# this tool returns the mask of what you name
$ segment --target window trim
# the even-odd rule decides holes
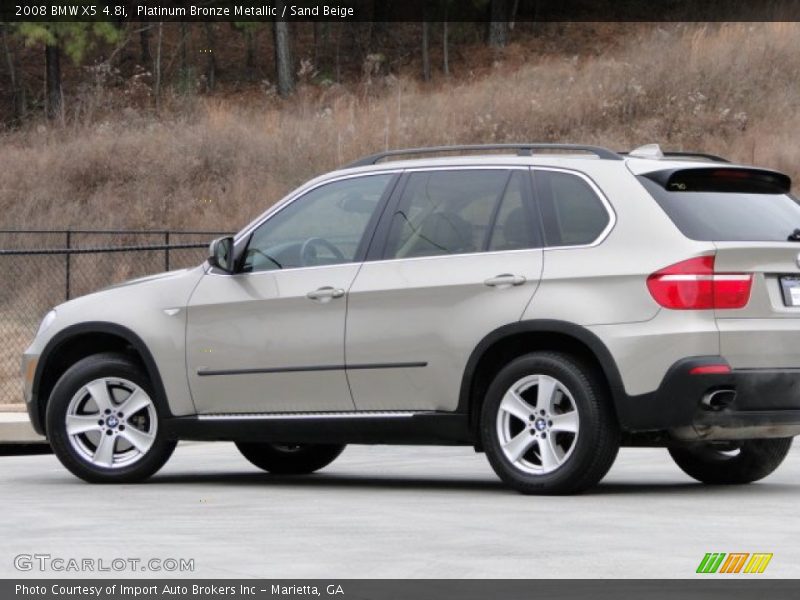
[[[363,263],[372,240],[376,233],[378,224],[393,194],[402,174],[402,170],[396,169],[390,169],[351,174],[347,174],[322,180],[313,185],[302,186],[294,191],[271,207],[258,218],[235,235],[234,242],[234,255],[238,264],[245,255],[254,232],[268,221],[294,203],[320,187],[341,181],[352,179],[386,175],[390,177],[374,211],[369,220],[356,249],[356,253],[352,261],[327,265],[314,265],[257,271],[237,272],[232,275],[226,273],[225,276],[252,276],[302,270],[338,267]],[[222,275],[212,268],[208,268],[207,274]]]
[[[532,193],[539,219],[541,230],[543,247],[544,251],[555,250],[565,250],[593,248],[601,244],[607,239],[617,222],[617,216],[615,210],[602,191],[592,178],[582,172],[565,168],[532,166],[530,170]],[[577,245],[548,246],[546,234],[540,199],[536,191],[535,175],[536,171],[558,172],[579,177],[589,186],[601,202],[609,217],[608,223],[595,240],[590,243]]]
[[[384,208],[383,215],[374,234],[373,241],[368,250],[364,262],[386,262],[409,261],[452,258],[453,257],[487,255],[536,251],[543,251],[543,238],[538,247],[510,250],[501,250],[489,251],[484,249],[474,252],[411,257],[386,258],[386,254],[393,215],[405,191],[410,174],[419,172],[442,171],[469,171],[486,170],[505,171],[510,173],[503,190],[504,193],[513,171],[525,171],[530,173],[531,167],[527,165],[440,165],[428,167],[417,167],[404,169],[400,178],[388,203]],[[538,208],[534,199],[532,186],[528,185],[526,190],[528,195],[526,204],[530,216],[538,218]]]

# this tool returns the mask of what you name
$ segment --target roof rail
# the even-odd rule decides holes
[[[428,154],[466,152],[497,151],[513,151],[519,156],[531,156],[534,151],[547,150],[586,152],[595,155],[599,158],[609,160],[622,160],[618,154],[606,148],[596,146],[552,143],[532,143],[528,144],[498,144],[440,146],[391,150],[378,153],[361,158],[341,168],[350,168],[374,165],[387,158],[419,154]]]
[[[664,158],[695,159],[706,160],[712,162],[730,163],[729,160],[719,156],[705,153],[677,151],[662,151],[661,154]],[[622,151],[617,153],[622,156],[626,156],[633,155],[633,151]]]

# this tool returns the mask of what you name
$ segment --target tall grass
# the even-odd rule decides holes
[[[599,56],[532,56],[522,67],[508,68],[501,63],[488,74],[427,87],[404,78],[372,78],[353,90],[304,88],[288,103],[252,97],[237,103],[195,99],[191,107],[151,116],[128,108],[97,122],[76,122],[59,127],[36,126],[0,135],[0,204],[3,226],[210,228],[234,230],[305,179],[362,155],[385,148],[434,144],[518,141],[549,141],[595,143],[621,149],[655,141],[670,149],[690,149],[723,154],[735,160],[769,166],[800,177],[800,150],[795,142],[800,124],[800,23],[669,25],[649,28],[622,48]]]

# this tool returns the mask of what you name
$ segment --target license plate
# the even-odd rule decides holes
[[[782,277],[780,279],[783,295],[785,306],[800,307],[800,277]]]

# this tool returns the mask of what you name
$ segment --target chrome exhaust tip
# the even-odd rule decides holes
[[[713,411],[721,411],[732,403],[736,397],[736,391],[732,389],[719,389],[705,394],[701,400],[701,405],[704,410]]]

